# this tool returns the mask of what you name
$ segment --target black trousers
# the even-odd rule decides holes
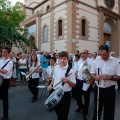
[[[8,103],[8,91],[10,84],[10,80],[8,79],[4,79],[2,85],[0,87],[0,97],[3,103],[3,115],[7,116],[8,117],[9,101]]]
[[[115,86],[110,86],[112,87],[104,88],[99,88],[99,103],[98,108],[99,106],[98,115],[99,120],[101,119],[101,115],[103,107],[104,105],[104,109],[103,120],[114,120],[114,116],[115,102]],[[94,91],[94,102],[95,106],[94,107],[94,111],[93,120],[97,120],[97,96],[98,88],[99,87],[95,86]]]
[[[86,115],[88,114],[88,110],[90,101],[90,95],[91,87],[88,87],[90,88],[86,91],[83,91],[82,89],[84,81],[81,81],[77,79],[76,82],[76,98],[77,104],[80,109],[83,109],[83,114]],[[84,95],[84,105],[82,99],[82,95]]]
[[[69,91],[70,92],[65,92],[62,99],[61,100],[55,107],[55,109],[57,116],[58,120],[68,120],[68,116],[70,107],[71,99],[71,92]]]
[[[117,80],[118,87],[119,92],[120,90],[120,80],[118,82]]]
[[[36,100],[37,100],[38,94],[38,88],[35,88],[38,86],[39,82],[39,78],[32,79],[32,77],[28,82],[28,87],[31,92],[33,95],[33,99]]]

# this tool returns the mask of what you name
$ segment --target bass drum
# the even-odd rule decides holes
[[[50,95],[45,102],[45,106],[49,109],[53,108],[55,106],[59,103],[62,98],[64,94],[64,91],[60,88],[57,89],[50,94]]]

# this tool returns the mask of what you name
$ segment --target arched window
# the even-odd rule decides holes
[[[47,41],[47,32],[48,34],[47,28],[48,27],[44,26],[44,42]]]
[[[50,6],[47,6],[47,12],[50,10]]]
[[[111,25],[110,27],[109,23],[105,22],[104,24],[104,28],[103,28],[105,32],[111,33],[112,32]]]
[[[62,20],[59,20],[58,23],[58,36],[62,36]]]
[[[86,20],[84,18],[82,21],[82,36],[86,36]]]

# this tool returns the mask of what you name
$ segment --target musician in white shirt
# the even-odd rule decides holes
[[[110,57],[109,47],[106,45],[102,45],[100,52],[101,58],[96,59],[92,67],[91,72],[95,80],[96,85],[95,88],[94,101],[95,105],[94,110],[93,120],[96,120],[99,116],[99,120],[100,120],[103,106],[104,106],[104,111],[103,120],[114,120],[115,101],[115,86],[117,81],[120,80],[120,67],[118,62],[117,59],[111,56]],[[99,104],[97,104],[97,93],[100,95],[99,96]],[[98,117],[97,115],[97,107],[99,107],[98,114]],[[98,90],[99,88],[99,94],[98,91]]]
[[[59,53],[59,57],[60,65],[55,66],[53,75],[53,79],[51,83],[48,87],[48,91],[49,91],[53,88],[55,91],[57,88],[61,88],[64,92],[64,94],[60,102],[55,106],[55,110],[57,115],[58,120],[68,120],[69,108],[70,108],[71,96],[71,91],[72,87],[75,87],[76,83],[75,77],[73,69],[70,69],[69,73],[67,74],[70,76],[66,77],[65,76],[66,72],[68,68],[68,56],[69,56],[67,52],[65,51],[63,51]],[[63,82],[60,82],[61,81]]]
[[[1,120],[8,120],[8,110],[9,106],[8,101],[8,91],[10,83],[10,79],[12,75],[13,66],[13,62],[11,60],[10,62],[9,55],[11,51],[10,48],[6,47],[5,46],[2,50],[2,59],[0,59],[0,76],[4,77],[3,78],[3,81],[0,87],[0,98],[2,99],[3,105],[3,116]],[[6,65],[3,69],[2,67],[6,64]]]
[[[30,76],[30,80],[28,82],[28,87],[32,94],[33,94],[32,101],[31,102],[33,103],[37,101],[38,93],[38,88],[37,87],[39,83],[39,72],[42,72],[42,69],[38,66],[40,66],[40,63],[37,57],[37,54],[32,54],[31,56],[31,60],[29,61],[31,61],[29,65],[29,74],[33,72],[34,73]],[[37,70],[35,69],[38,68]]]
[[[51,57],[50,60],[50,64],[46,70],[47,74],[46,73],[47,82],[50,84],[53,78],[54,66],[55,68],[56,62],[56,58],[55,57]]]
[[[79,65],[76,72],[77,76],[76,82],[77,80],[76,85],[76,100],[78,107],[75,111],[76,112],[84,111],[82,112],[83,114],[83,119],[86,120],[88,119],[88,111],[90,99],[90,97],[91,85],[89,88],[87,91],[83,91],[82,89],[83,87],[83,83],[86,83],[86,80],[85,82],[83,74],[80,70],[81,65],[85,62],[88,64],[88,68],[90,72],[91,67],[92,63],[91,65],[91,59],[88,58],[88,52],[89,54],[88,50],[83,50],[81,53],[81,58],[82,58],[79,63]],[[84,104],[82,101],[82,97],[84,94]],[[90,83],[91,84],[92,84],[93,80],[92,80],[88,82]]]

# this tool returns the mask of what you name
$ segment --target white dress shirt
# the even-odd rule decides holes
[[[112,75],[116,75],[120,76],[120,67],[118,62],[117,59],[111,56],[109,56],[108,60],[104,61],[101,57],[95,60],[94,64],[93,64],[91,69],[91,73],[93,73],[97,75],[98,75],[98,68],[99,70],[99,75],[102,74]],[[99,82],[99,87],[104,88],[111,87],[109,86],[116,85],[116,81],[110,80],[105,80],[101,79]],[[98,81],[96,81],[97,86],[98,85]]]
[[[31,67],[30,66],[29,64],[30,69],[28,70],[34,71],[40,64],[40,62],[38,61],[36,66],[34,68],[34,63],[35,65],[34,61]],[[39,78],[39,73],[38,72],[34,72],[31,77],[34,79],[35,78]],[[40,66],[40,68],[41,68],[41,67]]]
[[[70,87],[66,82],[63,87],[62,82],[60,84],[59,82],[61,81],[61,78],[65,76],[68,66],[68,64],[63,68],[61,68],[60,65],[55,66],[53,74],[54,84],[53,84],[54,89],[61,88],[64,92],[67,91],[65,92],[70,91],[71,91],[72,87]],[[73,69],[71,69],[68,74],[68,76],[69,74],[68,78],[69,80],[76,84],[76,81]],[[58,82],[59,84],[55,87],[54,87]],[[71,72],[73,74],[69,75]]]
[[[13,71],[13,62],[12,61],[9,61],[10,59],[4,60],[4,58],[0,59],[0,68],[2,68],[8,62],[8,64],[3,69],[7,70],[7,73],[4,74],[0,73],[0,76],[2,76],[4,79],[8,79],[11,78],[12,75],[12,71]],[[9,62],[8,62],[9,61]]]

